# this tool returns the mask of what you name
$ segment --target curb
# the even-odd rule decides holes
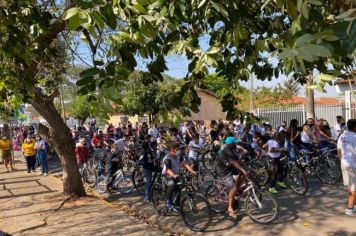
[[[178,235],[180,236],[184,236],[187,235],[182,232],[177,232],[171,229],[171,227],[165,227],[168,225],[163,224],[160,222],[156,220],[150,220],[149,218],[142,214],[134,208],[123,204],[117,201],[113,204],[97,193],[91,188],[87,187],[86,189],[85,187],[87,194],[97,198],[103,202],[104,203],[102,204],[115,209],[118,209],[135,218],[142,222],[142,223],[147,224],[152,227],[160,230],[170,235],[174,236]],[[50,174],[49,176],[54,179],[63,183],[63,180],[56,176],[57,175]]]

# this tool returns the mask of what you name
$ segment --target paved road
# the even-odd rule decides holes
[[[62,194],[62,182],[50,176],[46,177],[40,176],[36,173],[28,174],[23,163],[16,164],[17,171],[10,173],[4,173],[4,168],[0,166],[0,236],[4,235],[4,232],[13,235],[64,235],[68,236],[75,235],[163,235],[164,233],[137,219],[129,215],[122,211],[109,206],[102,200],[95,197],[87,197],[76,201],[68,202],[61,206],[62,203],[65,199]]]
[[[177,232],[189,235],[231,235],[235,234],[244,235],[301,235],[305,236],[334,235],[339,235],[356,236],[356,217],[346,216],[344,212],[347,194],[344,188],[341,184],[333,186],[328,185],[324,185],[317,179],[309,178],[310,190],[305,197],[296,196],[290,189],[280,191],[277,196],[281,207],[280,216],[277,222],[271,225],[260,225],[255,223],[251,220],[242,211],[239,219],[233,220],[226,215],[216,215],[212,226],[204,233],[199,233],[193,232],[185,227],[179,217],[175,216],[157,216],[151,205],[142,202],[142,197],[129,195],[119,195],[104,196],[114,204],[123,204],[129,206],[155,223],[158,223],[161,227],[173,229]]]
[[[114,208],[125,208],[132,209],[138,215],[155,224],[159,225],[162,230],[166,230],[173,231],[187,235],[231,235],[235,234],[244,235],[295,235],[302,236],[337,235],[356,236],[356,217],[352,217],[344,215],[347,193],[341,184],[332,186],[323,184],[318,180],[314,178],[309,178],[310,189],[305,197],[298,197],[289,189],[281,191],[277,196],[281,206],[280,216],[277,222],[272,225],[259,225],[253,222],[242,212],[239,219],[233,220],[225,215],[216,215],[212,226],[204,233],[199,233],[193,232],[186,228],[178,216],[158,216],[153,208],[150,204],[144,203],[142,197],[136,194],[126,195],[116,194],[110,196],[106,194],[102,195]],[[53,189],[53,183],[41,184],[50,179],[48,178],[39,177],[34,175],[29,183],[34,184],[36,182],[32,189],[41,194],[46,194],[46,191],[60,191],[61,186],[59,182],[56,183],[57,188]],[[13,181],[1,173],[0,178],[0,226],[3,219],[2,203],[9,199],[1,188],[5,181]],[[127,219],[127,215],[114,211],[111,219],[118,220],[118,223],[107,228],[112,231],[121,229],[120,217]],[[137,229],[145,235],[151,234],[144,230],[153,228],[142,225],[142,221],[135,221],[131,217],[129,221],[137,225]],[[94,208],[90,209],[86,207],[81,209],[86,214],[92,212]],[[27,177],[22,177],[18,179],[27,184]],[[12,188],[19,194],[26,189],[16,190],[16,185]],[[61,234],[58,229],[52,227],[54,234]],[[67,229],[68,235],[72,235],[71,226]],[[104,232],[98,231],[96,235],[107,234]],[[40,185],[50,186],[48,190]],[[129,226],[126,221],[124,228]],[[61,172],[57,168],[57,173]],[[120,234],[119,230],[116,234]],[[137,233],[137,231],[130,233]]]

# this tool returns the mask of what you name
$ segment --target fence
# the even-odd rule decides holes
[[[272,107],[268,108],[257,108],[256,115],[267,119],[270,121],[272,126],[275,127],[280,126],[281,122],[286,121],[288,122],[293,119],[297,119],[299,122],[299,124],[303,124],[306,120],[306,107],[303,105],[299,105],[295,106]],[[336,116],[339,115],[345,117],[345,107],[342,105],[326,105],[324,106],[315,106],[315,118],[318,119],[322,118],[328,120],[331,126],[336,122]],[[356,112],[356,105],[354,105],[350,108],[351,110],[351,117],[355,118]]]

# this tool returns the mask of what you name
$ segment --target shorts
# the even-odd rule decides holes
[[[224,177],[223,178],[225,184],[228,190],[229,191],[236,186],[236,180],[235,182],[233,175],[231,174],[229,174]]]
[[[341,163],[341,168],[343,180],[344,186],[347,187],[348,185],[349,180],[348,176],[347,167]]]
[[[355,192],[356,190],[356,168],[348,167],[346,167],[347,178],[347,182],[343,182],[345,183],[343,184],[347,185],[350,190],[351,191]],[[345,181],[345,179],[343,180]]]
[[[11,154],[11,150],[5,150],[7,151],[3,150],[2,153],[2,159],[3,161],[7,161],[11,160],[12,156]]]

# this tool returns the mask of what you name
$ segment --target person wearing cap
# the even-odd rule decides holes
[[[0,148],[2,151],[2,159],[4,163],[6,170],[6,172],[8,172],[10,171],[8,167],[9,163],[12,171],[14,170],[12,162],[12,155],[11,151],[12,147],[12,142],[4,135],[3,135],[1,140],[0,141]]]
[[[39,134],[38,133],[35,137],[36,141],[35,148],[37,155],[38,160],[39,160],[41,167],[42,175],[47,177],[49,169],[47,161],[46,148],[46,144]]]
[[[35,172],[35,168],[36,160],[35,156],[36,152],[35,147],[36,142],[31,136],[27,136],[27,137],[22,145],[22,149],[24,156],[26,160],[27,167],[28,173]]]
[[[85,138],[81,138],[79,141],[79,144],[76,146],[75,151],[77,162],[80,169],[83,165],[85,163],[89,160],[89,149],[86,144],[87,144],[86,140]]]
[[[229,189],[228,200],[228,211],[229,215],[233,218],[237,218],[237,212],[233,209],[234,198],[238,192],[242,183],[243,179],[243,175],[248,175],[249,173],[242,165],[239,160],[239,156],[235,150],[236,150],[239,140],[233,137],[227,137],[225,141],[226,145],[223,150],[220,157],[217,162],[217,174],[224,179],[226,185]],[[237,176],[236,181],[234,180],[234,176]]]

